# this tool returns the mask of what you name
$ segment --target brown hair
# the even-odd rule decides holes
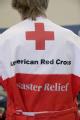
[[[33,19],[34,21],[36,18],[36,17],[41,15],[46,16],[45,11],[47,9],[49,0],[12,0],[12,4],[13,8],[14,8],[19,11],[19,12],[21,15],[23,19],[29,18],[29,17]]]

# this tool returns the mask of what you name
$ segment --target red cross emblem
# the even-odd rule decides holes
[[[54,40],[54,32],[49,31],[45,31],[44,28],[44,24],[42,23],[35,23],[35,31],[26,32],[26,40],[36,40],[36,50],[45,50],[45,41],[48,40]]]

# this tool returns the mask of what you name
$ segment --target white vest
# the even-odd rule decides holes
[[[58,109],[61,110],[69,108],[74,107],[74,102],[73,97],[79,92],[80,88],[80,37],[79,37],[72,32],[53,23],[49,20],[45,18],[41,17],[38,17],[36,21],[32,21],[31,19],[28,19],[12,27],[5,32],[0,36],[0,76],[2,77],[1,81],[4,85],[7,90],[8,93],[10,93],[10,97],[17,96],[16,92],[14,92],[15,88],[18,88],[19,92],[18,94],[21,98],[23,95],[22,101],[25,106],[25,110],[37,112],[46,111],[54,111]],[[12,78],[15,78],[15,87],[12,93],[10,86],[14,83],[14,79]],[[35,100],[36,102],[37,100],[37,106],[36,104]],[[14,100],[13,103],[14,105]],[[57,106],[59,107],[54,107]]]

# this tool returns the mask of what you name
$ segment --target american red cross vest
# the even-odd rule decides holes
[[[41,120],[77,120],[77,114],[76,97],[80,89],[80,38],[76,35],[70,31],[57,25],[53,23],[49,20],[45,18],[41,17],[38,17],[35,22],[30,19],[25,20],[9,29],[0,36],[0,74],[1,78],[0,82],[3,86],[4,88],[7,92],[8,97],[7,110],[6,120],[34,120],[32,119]]]

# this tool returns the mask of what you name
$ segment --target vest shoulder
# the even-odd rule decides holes
[[[17,36],[22,32],[25,25],[25,21],[22,21],[17,24],[12,26],[5,31],[1,34],[0,35],[0,44],[4,43],[9,40],[13,40],[11,39],[16,37],[14,36]],[[28,25],[29,27],[29,21],[28,23],[26,22]]]
[[[49,20],[48,21],[50,22],[48,22],[50,25],[54,30],[57,34],[59,36],[64,39],[66,40],[64,41],[67,41],[76,45],[80,46],[80,37],[70,30],[59,25],[54,23],[55,22],[53,22]]]
[[[5,32],[0,35],[0,44],[3,43],[8,40],[14,40],[12,39],[16,37],[14,36],[21,36],[19,35],[25,32],[26,29],[26,31],[31,30],[32,30],[35,23],[38,22],[43,22],[45,25],[47,30],[48,29],[49,29],[56,32],[57,34],[56,35],[61,37],[61,38],[66,40],[74,44],[79,45],[80,45],[80,37],[75,34],[71,31],[57,24],[56,24],[50,20],[46,18],[45,19],[41,18],[39,18],[35,21],[33,21],[29,19],[27,19],[23,21],[22,21],[6,30]]]

